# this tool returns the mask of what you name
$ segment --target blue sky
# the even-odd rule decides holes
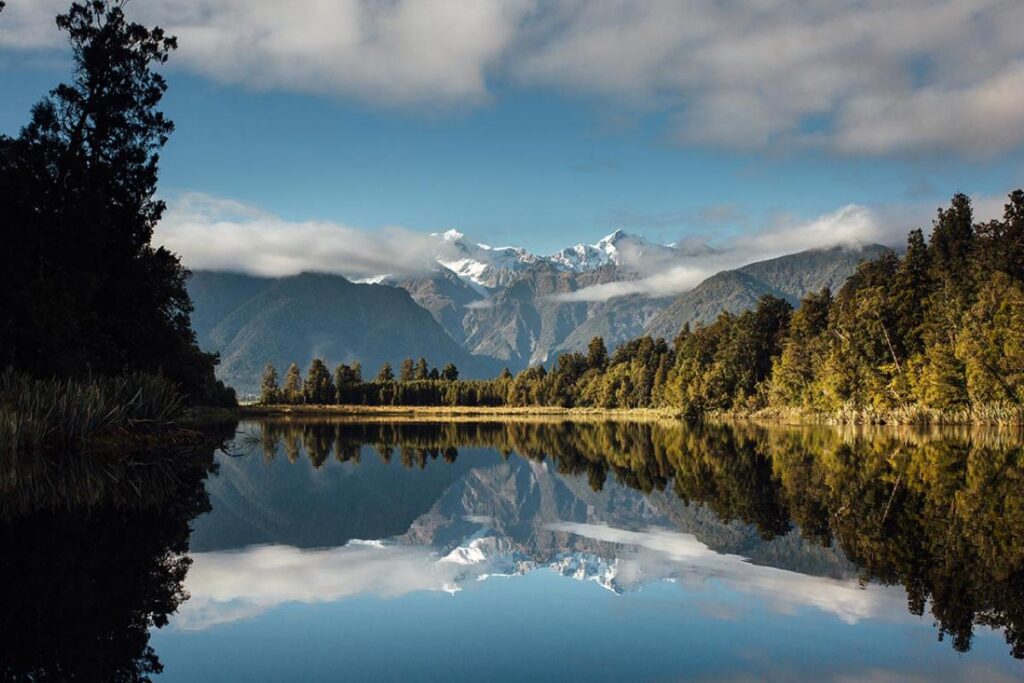
[[[976,196],[982,213],[997,211],[1000,197],[1021,183],[1024,165],[1018,122],[1023,122],[1024,50],[997,31],[1019,13],[1019,3],[913,0],[918,17],[902,36],[886,37],[885,26],[915,17],[887,16],[873,3],[838,3],[845,11],[795,14],[793,3],[779,2],[775,16],[761,17],[761,30],[744,29],[756,16],[697,13],[710,24],[702,34],[678,37],[657,27],[677,19],[673,3],[608,4],[604,13],[569,3],[494,2],[496,10],[475,20],[444,2],[425,18],[405,1],[394,4],[393,16],[376,16],[364,2],[349,1],[365,50],[349,50],[345,15],[316,22],[328,2],[302,0],[289,21],[268,16],[263,0],[248,5],[230,0],[188,0],[175,15],[166,2],[129,4],[140,20],[167,25],[182,41],[167,70],[170,87],[164,106],[178,126],[162,157],[161,193],[172,201],[188,192],[233,200],[287,222],[320,221],[372,232],[388,225],[423,234],[453,227],[488,244],[516,244],[544,254],[576,242],[591,242],[618,227],[667,243],[688,236],[715,241],[811,220],[852,203],[869,208],[884,236],[894,238],[915,224],[926,226],[935,209],[957,190]],[[63,2],[12,0],[0,23],[0,132],[15,134],[36,98],[67,74],[66,53],[50,21]],[[864,22],[861,47],[838,40],[852,17]],[[951,30],[961,35],[956,50],[971,67],[953,66],[946,40]],[[811,50],[802,47],[820,34],[832,38]],[[778,64],[758,75],[758,64],[778,56]],[[692,63],[701,63],[700,75],[688,74]],[[890,83],[893,69],[905,76]]]

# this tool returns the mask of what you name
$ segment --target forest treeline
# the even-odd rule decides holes
[[[549,370],[541,365],[488,380],[459,380],[456,367],[431,371],[425,359],[404,361],[397,377],[388,363],[370,380],[343,364],[331,374],[322,360],[314,360],[304,381],[293,363],[281,387],[274,367],[268,366],[263,377],[261,399],[264,403],[337,403],[375,405],[472,406],[539,406],[671,409],[692,417],[714,413],[787,413],[852,421],[1021,422],[1024,410],[1024,190],[1010,193],[1002,219],[975,224],[969,197],[958,193],[938,214],[928,240],[920,229],[910,232],[903,255],[890,251],[862,264],[836,294],[827,289],[807,295],[795,311],[787,301],[766,294],[754,309],[738,314],[723,313],[710,325],[685,326],[672,342],[643,336],[621,345],[609,354],[602,338],[593,338],[586,353],[563,353]]]
[[[1019,482],[1024,473],[1024,449],[1016,435],[1003,430],[921,431],[914,429],[874,431],[857,428],[769,428],[759,425],[715,424],[682,425],[671,421],[513,421],[424,423],[331,421],[320,419],[263,420],[251,440],[269,460],[283,455],[293,463],[305,457],[316,468],[374,457],[410,468],[436,467],[459,460],[459,448],[491,448],[510,458],[515,453],[534,462],[543,462],[562,475],[586,478],[595,491],[613,482],[647,493],[658,492],[709,508],[720,521],[753,525],[765,541],[796,533],[809,542],[826,547],[836,543],[861,570],[864,579],[906,588],[909,612],[933,614],[940,638],[949,637],[956,651],[969,650],[976,625],[1002,630],[1014,657],[1024,658],[1024,497]],[[719,552],[738,552],[726,544]]]

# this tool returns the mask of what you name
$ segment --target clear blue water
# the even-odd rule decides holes
[[[933,534],[930,497],[878,470],[880,496],[872,497],[870,484],[829,463],[843,450],[841,437],[804,436],[812,457],[823,457],[817,476],[822,511],[802,519],[797,490],[817,499],[819,491],[791,484],[803,470],[786,464],[784,451],[753,451],[717,436],[699,453],[689,453],[671,433],[627,432],[590,440],[584,429],[566,443],[548,434],[516,434],[522,444],[536,436],[544,457],[524,446],[503,455],[505,437],[414,431],[360,434],[327,430],[326,443],[312,426],[277,426],[276,441],[266,424],[249,423],[206,484],[213,510],[194,520],[186,588],[189,595],[165,628],[152,630],[150,643],[165,667],[159,681],[510,680],[691,681],[1017,681],[1024,675],[1020,660],[1010,656],[1003,627],[990,628],[975,619],[967,649],[939,639],[943,621],[927,606],[919,616],[909,609],[905,577],[891,567],[913,566],[926,577],[936,559],[922,555],[891,566],[884,557],[856,562],[846,548],[861,556],[859,522],[844,527],[842,494],[878,509],[864,518],[893,526],[891,546],[881,533],[879,556],[910,546],[897,537]],[[608,465],[601,486],[594,486],[594,455],[578,444],[635,444],[645,438],[666,442],[653,450],[652,463],[674,458],[724,463],[683,477],[679,464],[666,486],[637,485],[655,465],[623,467],[616,453],[598,453]],[[1002,546],[1000,581],[1019,581],[1017,546]],[[812,518],[825,520],[828,543],[802,529]],[[1001,593],[976,611],[1015,610]],[[1020,447],[1011,443],[1010,455],[1019,465]],[[458,453],[444,457],[448,440]],[[754,465],[733,471],[747,457]],[[971,600],[988,599],[972,588]],[[390,458],[380,442],[394,445]]]

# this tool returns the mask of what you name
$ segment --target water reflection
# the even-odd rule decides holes
[[[289,546],[256,546],[239,551],[219,551],[197,554],[188,578],[190,598],[175,623],[183,629],[200,629],[256,616],[288,602],[327,603],[359,594],[391,598],[426,589],[454,593],[473,588],[473,583],[493,577],[517,576],[544,567],[574,579],[594,582],[615,593],[631,592],[655,581],[681,582],[694,589],[711,580],[769,603],[770,608],[789,615],[802,607],[811,607],[833,615],[850,625],[870,617],[897,620],[906,614],[898,602],[903,593],[879,586],[865,587],[855,580],[818,577],[751,563],[742,556],[716,553],[691,535],[659,529],[628,531],[598,524],[566,523],[548,525],[556,533],[602,543],[614,554],[607,557],[566,549],[550,553],[542,560],[531,557],[525,550],[494,535],[485,527],[442,557],[428,546],[354,542],[338,548],[302,549]]]
[[[390,592],[431,588],[459,589],[484,575],[525,573],[539,565],[622,592],[652,582],[718,580],[772,599],[778,606],[811,605],[850,621],[895,611],[886,607],[905,600],[898,614],[933,615],[940,640],[948,637],[956,651],[969,651],[977,625],[1001,629],[1014,657],[1024,657],[1024,464],[1020,436],[1003,432],[936,432],[799,429],[717,425],[686,427],[672,423],[576,422],[367,423],[281,420],[247,425],[247,445],[263,457],[259,469],[243,456],[210,485],[215,499],[233,508],[233,519],[267,519],[263,526],[248,525],[247,542],[335,548],[305,554],[295,548],[261,548],[244,553],[199,555],[190,587],[195,597],[184,623],[195,626],[225,618],[216,603],[249,609],[310,595],[329,600],[351,591]],[[332,584],[315,588],[299,571],[276,594],[263,585],[275,575],[262,570],[270,557],[301,566]],[[227,526],[204,521],[197,528],[197,547],[206,550],[239,547]],[[235,595],[206,589],[226,574],[251,577]],[[386,538],[386,548],[350,545],[353,538]],[[428,493],[413,499],[393,496],[396,486]],[[333,477],[318,477],[332,462],[349,463]],[[347,516],[341,528],[321,522]],[[359,533],[390,528],[390,533]]]
[[[116,463],[94,461],[86,457],[73,460],[45,459],[24,463],[4,462],[0,501],[0,680],[63,681],[144,681],[164,667],[150,643],[150,628],[163,626],[187,596],[182,585],[191,560],[187,557],[190,521],[210,507],[202,482],[212,467],[215,444],[234,433],[234,424],[214,430],[196,446],[180,452]]]
[[[820,658],[809,670],[819,679],[826,658],[834,679],[863,674],[855,666],[868,650],[893,681],[915,672],[951,680],[959,676],[1000,680],[997,670],[1019,665],[1000,653],[996,669],[954,668],[934,636],[988,657],[970,663],[992,666],[992,628],[1005,638],[1010,654],[1024,657],[1024,442],[1018,433],[797,429],[664,422],[354,422],[345,420],[259,420],[238,425],[238,437],[215,458],[211,448],[173,461],[109,464],[82,461],[7,466],[0,481],[0,680],[146,680],[168,661],[168,672],[185,680],[245,678],[252,659],[266,678],[565,677],[570,657],[578,668],[568,673],[603,679],[762,673],[757,667]],[[448,640],[423,640],[416,619],[442,619]],[[889,644],[902,631],[927,632],[927,646]],[[493,632],[532,654],[528,659],[484,639]],[[331,646],[297,655],[321,636],[344,632]],[[705,632],[717,633],[706,649],[680,651],[686,636],[703,649]],[[473,658],[477,668],[452,669],[453,658]],[[234,424],[212,432],[222,438],[235,432]],[[628,653],[610,645],[630,636]],[[795,670],[776,672],[778,679],[797,678]],[[274,652],[269,643],[295,635]]]

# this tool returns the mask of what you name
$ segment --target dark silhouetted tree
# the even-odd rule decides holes
[[[452,363],[447,363],[441,371],[441,379],[448,381],[453,381],[457,380],[459,376],[459,372],[456,366]]]
[[[0,300],[0,361],[40,376],[76,376],[91,372],[116,373],[131,369],[162,372],[180,384],[194,402],[212,402],[230,398],[213,377],[214,356],[200,352],[190,325],[191,304],[185,285],[189,274],[173,253],[151,244],[153,229],[165,210],[164,203],[155,198],[159,153],[174,126],[157,108],[167,87],[164,80],[151,66],[164,64],[177,42],[161,30],[129,22],[122,11],[123,1],[93,0],[73,3],[69,11],[57,18],[57,26],[68,34],[72,49],[73,78],[57,87],[33,108],[30,121],[15,139],[0,136]]]

